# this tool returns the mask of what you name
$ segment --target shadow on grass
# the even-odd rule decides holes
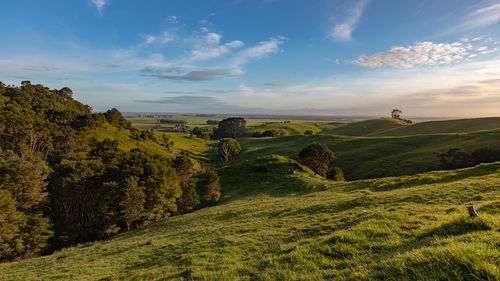
[[[479,177],[494,174],[498,174],[500,170],[500,162],[490,164],[483,164],[470,168],[448,171],[436,171],[418,175],[395,177],[390,177],[379,179],[355,181],[344,191],[356,190],[357,189],[368,188],[372,191],[379,192],[389,191],[402,188],[409,188],[427,184],[446,183],[468,179],[472,177]]]

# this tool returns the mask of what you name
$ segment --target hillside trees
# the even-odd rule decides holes
[[[143,146],[147,147],[155,142],[168,151],[173,143],[167,137],[157,138],[153,132],[134,130],[117,109],[112,109],[104,113],[91,113],[91,108],[72,99],[72,91],[68,88],[53,90],[26,81],[19,87],[0,85],[0,261],[34,256],[47,251],[82,242],[105,238],[117,233],[147,224],[175,214],[184,213],[201,206],[201,198],[219,199],[217,196],[207,197],[205,189],[198,187],[198,176],[203,170],[194,169],[194,160],[185,155],[175,158],[154,154],[145,149],[120,150],[118,141],[107,139],[98,142],[94,136],[95,129],[118,128],[127,132],[131,138],[136,138],[137,143],[148,140]],[[215,181],[208,181],[216,187],[218,183],[218,176]]]
[[[303,149],[299,154],[300,161],[305,165],[312,169],[317,175],[325,176],[328,170],[330,164],[335,158],[334,154],[326,145],[316,142],[314,142]]]
[[[9,151],[0,154],[0,261],[14,259],[20,257],[31,257],[41,253],[46,248],[49,238],[52,234],[50,227],[49,219],[43,216],[46,199],[45,181],[48,173],[48,169],[41,160],[35,159],[31,161],[23,159]]]
[[[224,138],[219,141],[218,146],[218,154],[221,159],[227,164],[229,163],[229,160],[241,152],[241,147],[238,141],[232,138]]]
[[[209,206],[214,204],[219,201],[221,195],[220,190],[220,182],[219,184],[220,179],[219,175],[213,170],[207,170],[206,172],[200,175],[198,183],[198,189],[200,192],[201,202],[203,206]]]
[[[227,118],[218,123],[218,128],[214,130],[213,135],[215,139],[230,138],[238,138],[244,135],[246,131],[246,120],[243,118]]]

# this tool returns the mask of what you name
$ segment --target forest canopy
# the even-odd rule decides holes
[[[177,214],[189,211],[219,201],[219,178],[215,172],[207,170],[195,170],[193,160],[184,155],[161,156],[143,149],[121,150],[117,141],[106,139],[98,141],[94,132],[99,129],[114,127],[127,132],[129,137],[139,142],[147,140],[156,142],[167,151],[171,152],[163,137],[155,137],[153,132],[140,131],[132,127],[117,109],[111,109],[104,113],[92,113],[91,108],[73,99],[71,89],[52,90],[41,85],[33,85],[27,80],[19,86],[7,86],[0,82],[0,261],[10,260],[35,256],[81,242],[97,240]],[[147,138],[136,138],[140,135],[147,135]]]

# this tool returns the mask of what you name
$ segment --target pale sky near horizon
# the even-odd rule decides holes
[[[255,114],[388,115],[393,108],[400,108],[407,116],[462,117],[500,116],[500,0],[308,0],[172,0],[168,1],[110,0],[56,0],[38,1],[19,0],[2,2],[3,15],[0,19],[0,82],[19,85],[24,79],[53,88],[70,87],[75,94],[75,98],[100,111],[115,107],[124,112],[166,112]]]

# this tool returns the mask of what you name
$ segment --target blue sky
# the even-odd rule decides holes
[[[2,3],[3,14],[0,18],[0,82],[17,85],[25,79],[54,88],[70,87],[78,99],[99,111],[114,107],[126,112],[162,112],[362,115],[386,115],[395,107],[402,109],[407,116],[442,117],[500,116],[500,0],[416,0],[412,1],[374,0],[246,0],[192,1],[58,0],[36,1],[18,0]]]

